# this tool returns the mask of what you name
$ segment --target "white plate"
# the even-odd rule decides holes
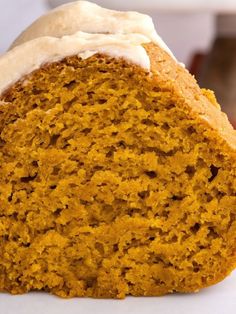
[[[199,293],[194,294],[180,295],[176,294],[162,297],[142,298],[137,298],[129,297],[124,300],[100,300],[84,298],[77,298],[66,300],[55,297],[45,293],[34,293],[18,296],[13,296],[6,294],[0,294],[0,314],[155,314],[236,314],[236,271],[232,275],[222,282],[212,287],[203,290]]]

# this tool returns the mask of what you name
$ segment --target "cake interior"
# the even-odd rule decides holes
[[[229,236],[236,232],[235,217],[236,213],[235,190],[235,164],[222,148],[215,131],[206,131],[203,123],[191,115],[188,108],[175,99],[174,93],[163,83],[151,79],[150,75],[137,66],[101,55],[97,55],[85,60],[72,56],[58,62],[46,65],[12,86],[1,96],[0,115],[0,290],[15,293],[22,293],[32,290],[46,290],[63,297],[83,296],[123,298],[127,295],[161,295],[171,292],[191,292],[214,283],[224,278],[235,267],[235,237]],[[210,92],[204,93],[212,100]]]

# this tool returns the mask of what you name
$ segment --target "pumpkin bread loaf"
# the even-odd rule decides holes
[[[139,45],[140,50],[150,61],[149,68],[124,55],[119,56],[97,47],[86,56],[76,53],[51,59],[45,59],[30,71],[18,72],[19,76],[12,75],[9,81],[4,76],[0,81],[1,92],[0,101],[0,290],[16,294],[37,290],[44,290],[62,297],[88,296],[93,297],[123,298],[128,295],[139,296],[157,296],[175,292],[193,292],[223,280],[236,266],[236,134],[211,91],[200,89],[195,80],[160,43],[150,40]],[[24,40],[0,58],[0,69],[2,74],[7,60],[15,60],[14,70],[27,60],[18,59],[23,53],[41,41],[45,47],[50,40],[58,41],[69,40],[71,33],[52,35],[50,28],[37,22],[37,33],[33,27],[23,35]],[[76,2],[46,15],[57,24],[56,12],[68,13],[72,7],[97,6],[84,2]],[[108,30],[98,36],[110,37]],[[35,38],[26,38],[31,36],[34,30]]]

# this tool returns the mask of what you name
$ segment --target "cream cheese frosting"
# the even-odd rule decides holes
[[[150,60],[145,50],[141,44],[149,42],[150,40],[144,36],[139,34],[117,34],[108,36],[104,34],[91,34],[80,32],[78,32],[73,35],[65,36],[61,38],[51,37],[40,37],[13,48],[0,58],[0,71],[5,74],[0,76],[0,94],[10,85],[18,80],[25,75],[39,68],[43,64],[58,61],[67,56],[77,55],[84,59],[89,57],[99,52],[114,57],[122,57],[130,61],[139,65],[148,71],[150,68]]]
[[[0,71],[5,75],[0,77],[0,94],[9,86],[24,76],[41,67],[43,64],[60,60],[67,56],[73,55],[77,55],[84,59],[88,58],[97,53],[102,53],[114,57],[121,57],[150,71],[150,60],[146,51],[142,45],[146,43],[152,42],[158,45],[174,58],[172,53],[156,32],[151,17],[135,12],[123,12],[106,9],[95,4],[85,1],[77,1],[59,7],[38,19],[17,38],[7,53],[0,57]]]
[[[117,34],[125,34],[136,33],[144,35],[167,52],[174,58],[175,58],[169,48],[157,33],[151,17],[147,15],[136,12],[130,12],[132,11],[124,12],[103,8],[96,4],[86,1],[76,1],[60,6],[57,8],[44,15],[37,20],[22,33],[15,41],[12,46],[13,47],[38,37],[48,36],[57,37],[59,38],[66,35],[71,35],[79,31],[90,33]]]

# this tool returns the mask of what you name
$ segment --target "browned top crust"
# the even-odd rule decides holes
[[[190,115],[198,115],[202,121],[206,126],[216,130],[224,142],[232,149],[235,154],[236,159],[236,131],[230,123],[226,114],[222,112],[216,103],[207,98],[203,91],[198,85],[195,79],[186,69],[176,62],[161,48],[151,43],[144,45],[151,59],[151,64],[152,72],[154,75],[153,79],[157,80],[159,85],[165,86],[172,90],[174,94],[178,97],[181,102],[186,104],[189,108]]]

